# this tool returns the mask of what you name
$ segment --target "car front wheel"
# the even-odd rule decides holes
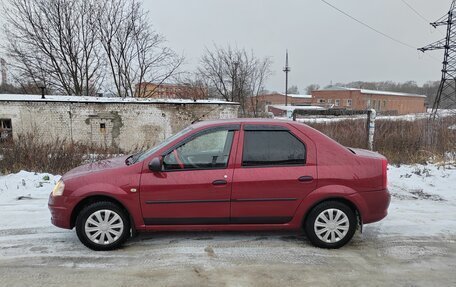
[[[111,250],[120,247],[130,236],[130,226],[129,219],[125,211],[117,205],[111,202],[97,202],[84,207],[79,214],[76,221],[76,232],[78,237],[83,244],[89,248],[98,251]]]
[[[357,224],[356,216],[353,210],[345,204],[337,201],[328,201],[319,204],[311,210],[305,223],[305,230],[308,238],[312,244],[318,247],[334,249],[344,246],[353,236],[356,230]]]

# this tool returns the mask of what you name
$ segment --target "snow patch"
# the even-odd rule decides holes
[[[454,236],[456,232],[456,193],[454,187],[456,183],[456,164],[431,164],[429,165],[416,165],[388,166],[388,173],[389,188],[392,198],[388,216],[382,221],[364,226],[366,231],[382,236]],[[53,187],[60,177],[45,173],[37,173],[22,171],[18,173],[0,176],[0,234],[4,233],[20,235],[22,231],[31,232],[36,228],[52,228],[50,221],[50,214],[47,207],[48,197]]]

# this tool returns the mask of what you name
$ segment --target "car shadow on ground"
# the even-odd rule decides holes
[[[177,232],[171,231],[173,232],[143,232],[139,233],[128,241],[130,245],[137,244],[160,243],[166,242],[173,243],[181,243],[187,241],[211,241],[218,242],[216,241],[250,242],[274,240],[278,240],[286,242],[303,243],[310,244],[304,232],[300,233],[279,231],[268,231],[254,232],[248,231],[244,232],[236,231],[204,231],[200,232],[190,231],[183,231]]]

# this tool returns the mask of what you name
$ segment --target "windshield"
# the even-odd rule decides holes
[[[169,144],[171,142],[192,130],[191,126],[188,127],[173,135],[167,138],[162,142],[156,146],[146,151],[139,153],[137,159],[133,162],[137,162],[142,161],[158,150]]]

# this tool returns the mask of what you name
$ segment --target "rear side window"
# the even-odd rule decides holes
[[[305,164],[306,152],[305,145],[288,131],[259,130],[257,131],[244,131],[244,145],[242,166],[270,166],[293,165],[301,165]]]

